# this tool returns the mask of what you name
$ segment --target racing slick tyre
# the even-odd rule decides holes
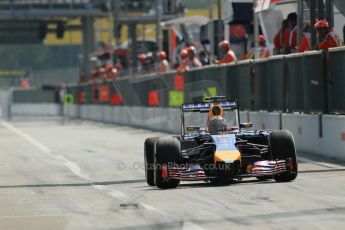
[[[156,137],[152,137],[154,138],[148,138],[145,140],[144,149],[144,156],[145,172],[145,176],[147,184],[151,186],[155,186],[154,179],[154,145],[158,138]]]
[[[168,175],[168,167],[177,163],[180,161],[181,151],[180,142],[176,138],[172,137],[163,137],[158,139],[155,143],[154,172],[155,185],[159,188],[165,189],[172,188],[176,188],[179,184],[181,180],[173,179],[169,179],[167,173]]]
[[[294,140],[292,135],[290,131],[284,130],[280,130],[282,131],[271,131],[269,139],[271,152],[272,154],[273,160],[279,159],[280,160],[287,160],[287,161],[291,160],[292,162],[291,166],[292,166],[287,172],[276,175],[274,178],[277,182],[287,182],[296,179],[298,172],[297,158]]]

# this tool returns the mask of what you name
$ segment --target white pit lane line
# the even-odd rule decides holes
[[[51,154],[50,150],[45,146],[30,136],[22,132],[10,124],[4,121],[1,121],[1,124],[5,127],[19,136],[20,136],[36,147],[49,156],[53,158],[54,158],[53,154]]]
[[[10,124],[4,121],[1,121],[1,124],[8,129],[24,139],[50,157],[55,160],[60,162],[67,168],[75,175],[83,179],[90,181],[91,183],[96,181],[92,180],[82,172],[81,168],[75,163],[71,161],[70,161],[63,156],[61,155],[56,155],[52,153],[50,149],[32,137],[16,128]],[[128,196],[121,192],[116,190],[110,190],[106,188],[108,187],[101,185],[93,185],[93,187],[100,191],[104,191],[105,192],[109,195],[119,200],[124,201],[128,200],[129,198]]]
[[[81,169],[78,165],[73,162],[68,160],[62,155],[53,154],[51,150],[40,142],[29,135],[23,132],[16,128],[12,125],[5,121],[1,120],[1,124],[5,127],[11,131],[24,139],[50,157],[55,160],[60,162],[72,172],[72,173],[81,178],[87,180],[91,182],[95,182],[85,175],[83,173]],[[123,202],[127,202],[131,199],[125,194],[120,191],[110,189],[106,186],[102,185],[93,185],[94,188],[105,193],[114,198]],[[167,213],[154,207],[147,204],[141,203],[140,205],[147,210],[158,213],[162,215],[167,215],[172,216],[172,213]],[[203,230],[203,228],[192,222],[187,221],[183,223],[183,229],[194,230]],[[180,219],[179,217],[175,216],[176,219]]]
[[[32,137],[16,128],[12,125],[7,122],[1,120],[1,124],[8,129],[24,139],[50,157],[55,160],[60,162],[72,172],[72,173],[81,178],[87,180],[91,182],[95,182],[85,175],[83,173],[81,169],[78,165],[71,161],[67,160],[64,156],[60,155],[53,154],[50,149]],[[98,190],[106,193],[110,196],[114,198],[123,202],[127,202],[130,198],[125,194],[120,191],[116,190],[112,190],[107,187],[108,186],[100,185],[95,185],[91,186]],[[163,212],[151,206],[145,204],[141,204],[141,206],[148,210],[159,212],[163,215]]]
[[[56,155],[52,154],[51,150],[35,139],[29,135],[21,131],[10,124],[4,121],[1,121],[1,124],[8,129],[26,140],[31,144],[53,159],[60,161],[64,165],[74,174],[84,179],[91,180],[81,173],[81,170],[79,166],[72,162],[68,160],[64,157],[60,155]]]

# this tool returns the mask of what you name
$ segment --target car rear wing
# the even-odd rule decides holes
[[[213,104],[217,104],[221,106],[222,107],[224,111],[230,111],[236,109],[237,109],[237,119],[239,124],[240,122],[239,105],[238,101],[234,101],[226,100],[225,97],[219,96],[215,97],[206,98],[206,102],[186,103],[182,104],[181,109],[181,133],[183,137],[185,134],[185,130],[184,113],[187,112],[193,112],[208,113],[210,108]]]
[[[229,110],[238,109],[239,107],[238,102],[236,101],[229,101],[223,100],[225,101],[210,102],[206,102],[188,103],[184,103],[181,108],[183,112],[208,112],[209,110],[209,109],[213,103],[216,103],[222,107],[224,111]]]

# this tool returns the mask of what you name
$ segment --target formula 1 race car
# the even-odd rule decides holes
[[[240,123],[239,105],[237,101],[227,101],[224,96],[206,98],[206,102],[194,103],[186,103],[181,106],[181,136],[155,137],[146,139],[144,156],[146,180],[148,185],[165,189],[177,187],[181,180],[200,180],[217,183],[249,177],[255,177],[261,180],[273,179],[279,182],[286,182],[294,180],[297,176],[298,170],[294,140],[292,134],[285,130],[258,130],[252,131],[247,129],[252,127],[252,123]]]

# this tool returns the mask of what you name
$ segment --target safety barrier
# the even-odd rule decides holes
[[[274,130],[285,129],[290,130],[293,134],[295,139],[296,147],[299,152],[315,154],[345,161],[345,116],[338,115],[305,114],[293,113],[295,114],[279,113],[255,112],[241,111],[241,122],[251,121],[253,124],[253,130],[270,129]],[[180,113],[178,109],[172,108],[129,107],[127,106],[117,107],[106,105],[72,105],[64,107],[64,115],[73,118],[79,118],[130,126],[159,131],[172,133],[176,134],[180,133]],[[76,112],[79,106],[83,112],[79,116]]]
[[[10,99],[11,93],[10,91],[0,90],[0,117],[1,117],[6,120],[10,118],[11,108],[10,104],[11,98]]]
[[[249,121],[253,123],[253,128],[254,130],[267,129],[277,130],[282,129],[281,117],[281,113],[277,113],[259,112],[249,112]]]
[[[291,114],[281,113],[253,112],[249,112],[250,121],[253,122],[254,129],[283,129],[290,130],[294,135],[296,146],[299,152],[315,154],[344,161],[345,161],[345,116],[341,115],[304,114],[296,113]]]
[[[300,151],[307,152],[311,152],[311,153],[320,151],[319,147],[321,146],[319,144],[322,140],[320,123],[321,119],[320,115],[293,114],[284,114],[282,118],[283,127],[289,129],[293,133],[295,138],[296,146]]]
[[[296,113],[277,113],[240,111],[242,122],[252,121],[253,125],[253,130],[270,129],[274,130],[285,129],[290,130],[294,136],[297,150],[301,153],[309,153],[345,161],[345,116],[341,115],[306,114]],[[62,107],[56,104],[39,104],[16,104],[12,106],[12,115],[15,117],[19,116],[23,117],[62,116],[71,118],[88,120],[128,126],[176,134],[180,134],[180,110],[176,108],[158,108],[134,106],[89,105],[66,105]],[[199,114],[195,114],[196,118]]]
[[[323,124],[322,131],[322,137],[323,141],[322,142],[318,142],[318,145],[323,152],[329,156],[345,161],[345,116],[333,115],[324,115],[322,120]]]
[[[180,116],[179,109],[175,108],[160,108],[140,107],[134,106],[130,107],[126,106],[117,107],[106,105],[84,105],[80,106],[76,105],[69,105],[63,107],[63,115],[67,117],[74,118],[78,118],[85,119],[93,121],[110,123],[129,126],[136,127],[153,130],[164,132],[175,133],[180,133]]]
[[[13,104],[11,107],[11,116],[14,117],[30,117],[39,116],[37,117],[46,116],[58,116],[62,114],[61,107],[59,104],[47,103],[37,103],[31,104],[25,103],[27,104]]]

